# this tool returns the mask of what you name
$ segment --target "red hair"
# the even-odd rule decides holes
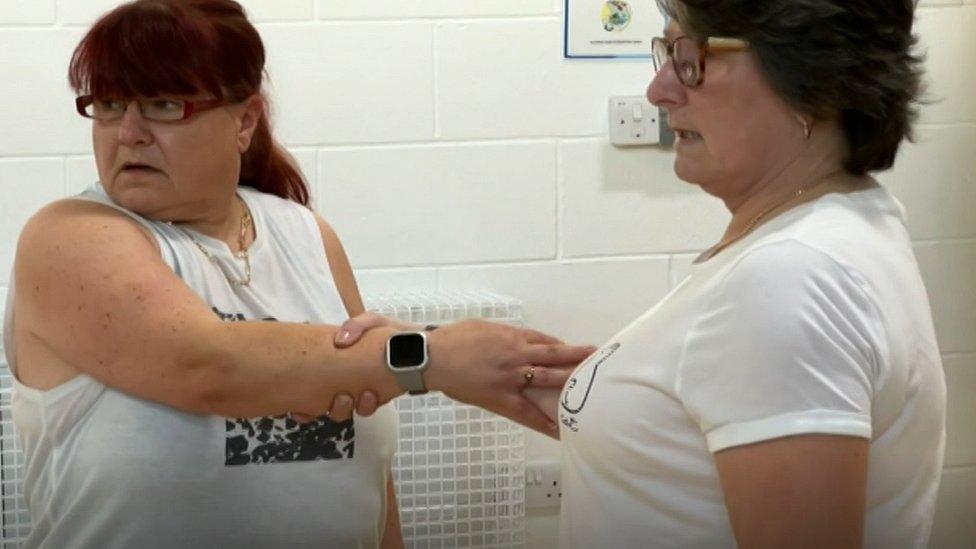
[[[70,85],[76,93],[105,97],[156,96],[166,94],[189,95],[205,92],[231,103],[240,102],[258,93],[265,107],[249,148],[243,155],[239,183],[307,206],[309,201],[308,187],[293,158],[273,138],[268,119],[268,100],[262,88],[265,59],[265,50],[260,36],[248,20],[242,7],[234,0],[138,0],[120,6],[100,18],[85,36],[74,51],[68,71]]]

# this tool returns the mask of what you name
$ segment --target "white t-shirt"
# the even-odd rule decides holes
[[[34,526],[25,548],[140,548],[223,548],[378,547],[385,527],[386,485],[396,444],[396,417],[392,405],[381,408],[374,416],[337,423],[324,417],[303,426],[286,417],[232,418],[191,414],[122,393],[83,373],[56,388],[42,392],[14,382],[12,409],[26,458],[24,492]],[[221,271],[243,279],[243,265],[222,241],[125,212],[157,238],[165,263],[225,321],[277,321],[339,324],[348,317],[332,277],[318,226],[311,212],[298,204],[242,186],[239,192],[251,211],[257,237],[249,250],[253,281],[245,288],[231,286]],[[11,287],[4,333],[9,365],[16,374],[12,329],[15,322]],[[115,207],[99,185],[83,193],[80,197]],[[191,239],[191,234],[215,257],[219,266],[206,257]]]
[[[599,352],[579,367],[562,392],[559,411],[564,454],[560,538],[562,548],[623,547],[734,547],[735,541],[712,453],[728,448],[785,436],[816,433],[862,437],[870,440],[865,545],[878,548],[927,547],[944,450],[945,383],[928,301],[904,224],[902,208],[882,187],[846,194],[830,194],[781,214],[710,260],[694,266],[694,272],[657,305],[611,339]]]

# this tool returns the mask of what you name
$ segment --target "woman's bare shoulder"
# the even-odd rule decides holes
[[[92,201],[74,198],[65,198],[47,204],[30,217],[22,230],[18,244],[18,256],[23,252],[28,253],[36,247],[52,243],[70,242],[79,245],[103,245],[132,238],[149,242],[158,251],[158,245],[148,230],[129,216],[118,210],[107,205]]]

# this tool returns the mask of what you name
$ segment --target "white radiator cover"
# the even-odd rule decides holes
[[[469,547],[516,548],[525,545],[525,430],[504,418],[469,405],[457,403],[441,394],[433,393],[419,397],[402,396],[394,401],[400,424],[394,475],[405,545],[414,549]],[[488,292],[467,292],[365,296],[366,309],[385,315],[421,324],[442,324],[470,318],[481,318],[518,325],[521,321],[521,302]]]

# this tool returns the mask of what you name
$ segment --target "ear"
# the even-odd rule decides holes
[[[265,114],[265,104],[263,99],[258,93],[245,100],[242,110],[238,119],[239,125],[237,135],[237,141],[239,152],[242,154],[246,152],[250,146],[253,136]]]

